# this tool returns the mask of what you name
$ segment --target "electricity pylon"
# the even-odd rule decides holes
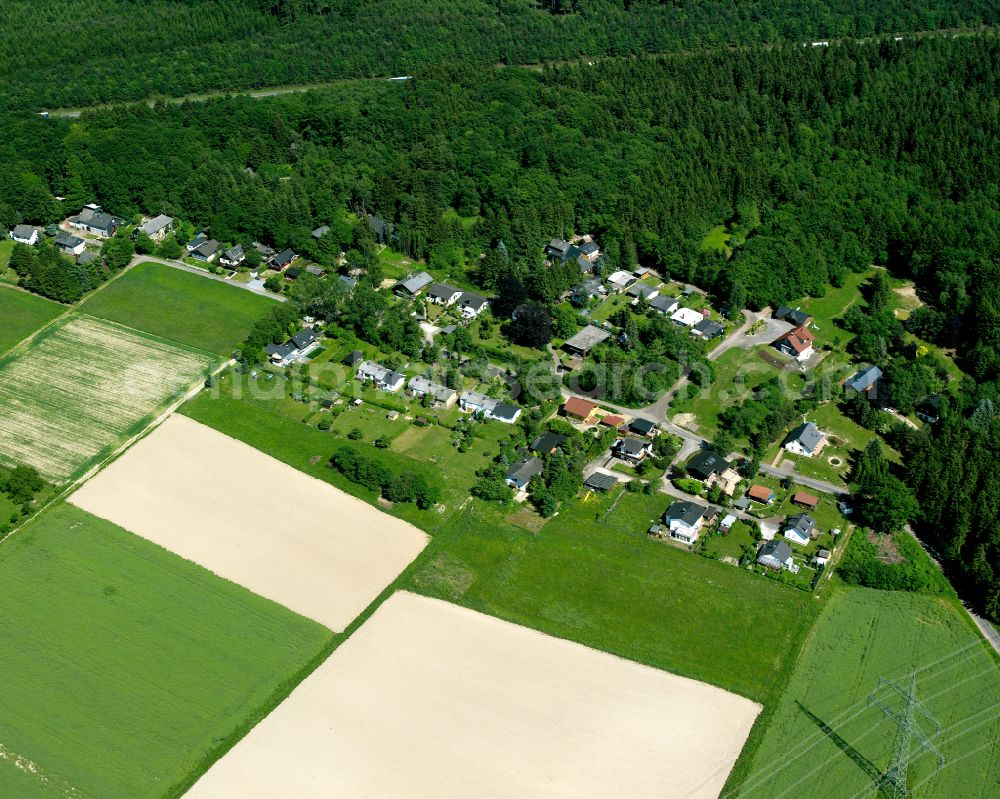
[[[917,713],[934,727],[934,734],[939,734],[941,727],[940,723],[916,697],[916,674],[912,674],[908,686],[904,686],[880,676],[877,691],[888,685],[902,698],[902,709],[894,710],[873,694],[868,696],[868,705],[877,705],[886,717],[895,722],[897,726],[889,767],[879,780],[877,787],[890,799],[905,799],[909,796],[907,781],[913,739],[919,744],[920,749],[935,754],[941,767],[946,762],[942,754],[930,741],[919,725]]]

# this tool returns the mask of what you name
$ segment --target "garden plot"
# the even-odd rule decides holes
[[[70,502],[150,540],[230,580],[340,632],[423,550],[428,538],[422,531],[248,446],[183,416],[174,416],[70,497]]]
[[[57,482],[70,478],[102,454],[108,453],[131,433],[137,432],[186,388],[194,383],[212,365],[210,356],[132,331],[122,326],[84,316],[74,316],[38,336],[31,346],[0,362],[0,459],[32,464],[47,477]]]
[[[403,592],[392,595],[354,635],[194,785],[188,799],[295,797],[301,799],[348,797],[562,797],[607,796],[704,799],[717,797],[761,707],[718,688],[643,666],[438,600]]]

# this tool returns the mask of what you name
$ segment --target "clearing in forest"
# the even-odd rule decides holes
[[[5,643],[0,672],[0,796],[19,799],[122,797],[152,799],[178,795],[188,779],[269,709],[278,695],[288,691],[331,642],[329,631],[109,523],[62,504],[42,515],[0,548],[0,636]]]
[[[80,315],[65,318],[36,337],[29,346],[0,361],[0,461],[33,464],[45,476],[55,481],[68,480],[138,431],[183,392],[197,382],[212,364],[211,356],[156,339],[121,326]]]
[[[694,799],[716,798],[761,708],[755,703],[717,688],[631,662],[439,600],[402,592],[396,593],[283,702],[195,784],[187,796],[192,799],[227,796],[255,799],[289,796],[304,799],[369,796],[441,797],[445,796],[546,797],[558,796],[688,797]]]
[[[102,518],[106,518],[218,574],[340,632],[423,550],[428,537],[420,530],[217,431],[182,416],[174,416],[77,491],[69,501]]]
[[[997,658],[954,599],[850,587],[835,592],[819,619],[750,766],[750,776],[730,796],[742,799],[837,799],[875,795],[867,786],[888,766],[897,726],[868,704],[867,695],[876,691],[880,675],[907,685],[911,674],[916,674],[917,696],[943,725],[939,735],[926,722],[920,725],[947,760],[941,769],[932,755],[918,755],[914,745],[909,779],[913,799],[985,799],[1000,796],[1000,761],[997,757],[997,742],[1000,738],[1000,672]],[[888,688],[876,695],[893,708],[901,709],[901,699]]]

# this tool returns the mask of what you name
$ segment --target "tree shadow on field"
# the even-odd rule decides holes
[[[802,703],[796,700],[796,705],[824,734],[868,776],[875,782],[880,781],[883,775],[877,766],[854,748],[828,724],[805,707]]]

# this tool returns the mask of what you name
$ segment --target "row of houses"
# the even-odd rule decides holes
[[[460,289],[445,283],[435,282],[433,277],[426,271],[409,276],[395,285],[393,291],[398,296],[409,299],[424,295],[428,301],[443,307],[458,307],[463,318],[474,319],[489,306],[489,300],[481,295]]]

